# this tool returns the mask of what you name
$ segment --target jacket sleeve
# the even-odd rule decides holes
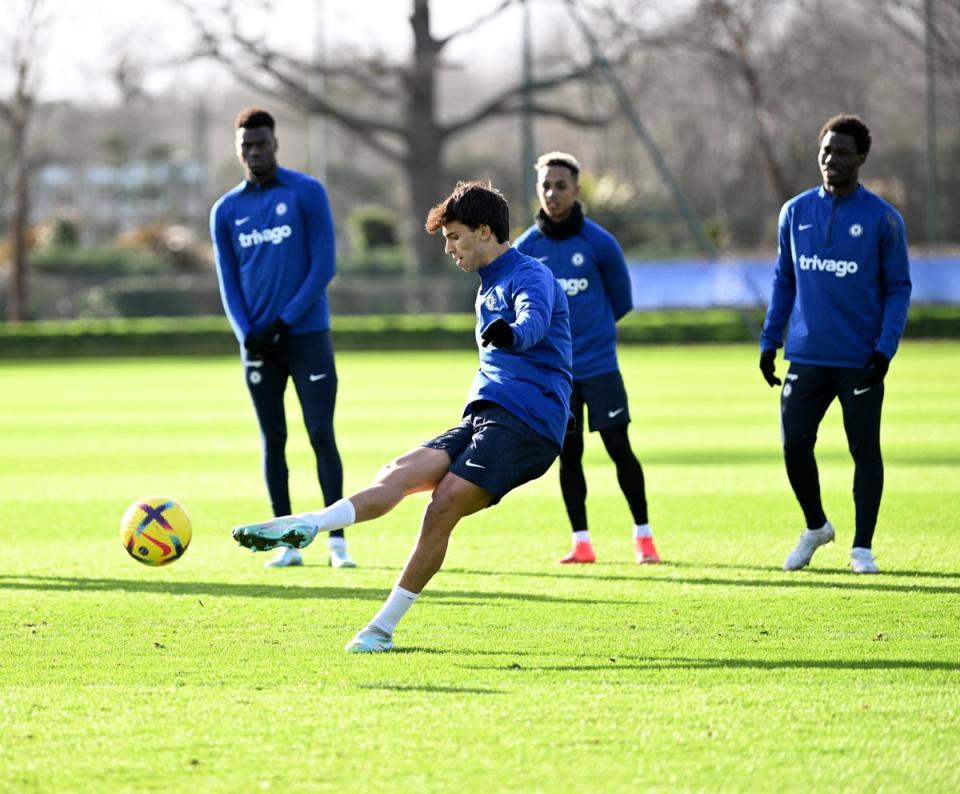
[[[876,343],[875,349],[890,359],[894,356],[905,327],[912,286],[909,271],[908,254],[905,227],[902,216],[889,209],[881,222],[880,241],[880,272],[883,280],[882,287],[884,298],[884,307],[881,334]]]
[[[513,290],[513,306],[516,320],[511,325],[514,335],[514,342],[510,349],[516,352],[522,352],[532,347],[545,338],[549,331],[556,291],[556,282],[552,275],[545,271],[524,269]]]
[[[796,280],[790,235],[792,213],[790,204],[785,204],[781,210],[779,219],[778,252],[771,299],[765,318],[760,340],[760,351],[774,350],[782,346],[783,342],[784,329],[793,309],[796,295]]]
[[[593,240],[598,256],[598,269],[609,302],[614,315],[615,320],[619,320],[633,309],[631,281],[627,264],[621,247],[612,235],[606,234]]]
[[[222,304],[236,338],[241,344],[251,329],[247,305],[241,289],[239,274],[239,264],[233,246],[230,230],[225,220],[222,206],[219,202],[212,208],[210,216],[210,230]]]
[[[302,199],[301,208],[307,233],[307,245],[309,264],[306,277],[294,296],[281,313],[281,318],[289,325],[294,325],[322,295],[335,273],[335,233],[333,217],[326,191],[322,184],[313,179],[306,183],[301,195]]]

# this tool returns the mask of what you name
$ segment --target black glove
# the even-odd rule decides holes
[[[279,318],[263,328],[255,328],[249,332],[244,340],[244,349],[262,358],[273,356],[278,352],[280,339],[285,335],[289,328],[286,322]]]
[[[883,354],[875,350],[871,354],[867,362],[865,370],[865,376],[862,381],[858,384],[857,389],[864,389],[883,382],[885,376],[889,368],[890,360]]]
[[[503,348],[511,346],[514,340],[514,334],[508,322],[502,318],[498,318],[481,331],[481,336],[484,348],[491,344],[495,347],[499,348]]]
[[[769,349],[761,352],[760,356],[759,367],[764,378],[770,387],[779,386],[782,382],[780,378],[775,375],[775,365],[776,349]]]

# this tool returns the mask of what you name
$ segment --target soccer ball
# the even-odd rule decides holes
[[[152,566],[166,565],[181,557],[188,547],[192,537],[191,521],[181,505],[173,499],[155,496],[136,501],[127,508],[121,520],[121,541],[128,554],[141,563]]]

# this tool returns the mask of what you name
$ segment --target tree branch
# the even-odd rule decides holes
[[[469,114],[444,126],[443,131],[444,136],[450,136],[491,116],[512,114],[520,111],[521,107],[510,104],[522,96],[525,87],[521,84],[516,84],[490,99],[486,103]],[[590,63],[560,74],[532,81],[529,85],[529,90],[534,93],[544,93],[556,87],[592,77],[596,72],[598,64],[592,61]],[[587,118],[568,111],[551,108],[547,113],[542,107],[536,112],[568,120],[582,126],[590,123]]]
[[[517,2],[517,0],[503,0],[495,8],[466,25],[455,31],[442,39],[437,40],[437,50],[443,49],[449,42],[458,37],[465,34],[474,32],[476,29],[490,21],[500,14],[510,6]]]

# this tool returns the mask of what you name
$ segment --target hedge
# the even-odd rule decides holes
[[[237,354],[237,345],[227,321],[221,317],[112,319],[0,323],[0,358],[51,358],[164,355],[168,356]],[[337,350],[473,349],[474,317],[467,314],[427,315],[334,316],[333,339]],[[632,313],[618,324],[619,337],[622,344],[707,343],[756,342],[762,322],[762,312],[715,309]],[[912,306],[905,336],[913,338],[960,338],[960,306]]]

